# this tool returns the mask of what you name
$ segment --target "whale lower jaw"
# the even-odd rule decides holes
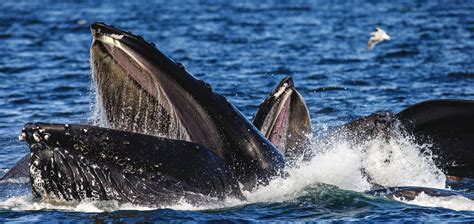
[[[216,202],[228,197],[242,198],[236,177],[226,164],[204,146],[188,142],[162,138],[146,135],[90,126],[79,125],[45,124],[26,124],[22,134],[30,147],[31,153],[29,167],[33,196],[49,201],[113,200],[138,204],[159,206],[174,204],[183,199],[194,204]]]

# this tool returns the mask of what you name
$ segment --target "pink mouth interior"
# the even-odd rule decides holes
[[[281,110],[278,114],[274,125],[272,128],[271,133],[269,137],[269,140],[276,146],[280,149],[284,149],[284,143],[286,136],[285,136],[287,132],[289,119],[289,111],[291,102],[291,98],[288,98],[284,104]]]

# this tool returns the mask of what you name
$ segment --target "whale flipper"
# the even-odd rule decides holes
[[[436,157],[434,159],[438,167],[442,168],[449,175],[474,178],[474,101],[466,100],[429,100],[413,105],[398,113],[395,117],[400,120],[407,132],[415,136],[415,140],[420,143],[433,143],[431,150]]]
[[[242,198],[236,176],[229,166],[207,148],[199,144],[116,130],[84,125],[39,124],[26,124],[22,133],[30,148],[31,154],[29,165],[33,195],[41,199],[62,200],[116,200],[122,202],[159,206],[173,204],[182,199],[194,204],[204,203],[212,198],[221,200],[228,196]]]
[[[288,157],[299,157],[304,155],[312,139],[312,131],[310,114],[303,98],[295,88],[292,78],[288,76],[281,80],[277,87],[269,94],[260,106],[253,119],[253,123],[262,133],[267,138]]]
[[[2,180],[14,179],[23,178],[27,178],[29,177],[28,168],[29,155],[25,155],[27,156],[22,157],[13,167],[6,172],[4,176],[0,178],[0,182]]]

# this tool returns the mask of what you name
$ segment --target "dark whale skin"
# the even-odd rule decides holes
[[[26,124],[21,134],[29,145],[31,153],[29,162],[30,180],[34,197],[46,200],[70,201],[93,200],[113,200],[143,205],[163,206],[176,203],[183,198],[192,204],[207,203],[213,200],[221,200],[227,197],[243,198],[234,172],[218,157],[204,146],[193,143],[116,130],[84,125],[47,124],[37,123],[35,124]]]

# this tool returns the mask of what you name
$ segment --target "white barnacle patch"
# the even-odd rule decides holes
[[[69,124],[64,124],[65,129],[66,128],[69,128]]]
[[[88,132],[89,131],[85,128],[81,130],[83,132],[81,133],[85,133],[84,134]]]
[[[22,141],[26,139],[26,133],[25,132],[21,132],[21,133],[18,138],[19,138],[20,141]]]
[[[44,134],[43,138],[47,141],[50,137],[50,134],[46,134],[48,133]]]
[[[34,132],[33,135],[33,137],[36,142],[40,142],[41,140],[41,139],[38,133],[36,132]]]
[[[35,165],[37,164],[33,165],[30,165],[29,168],[31,181],[31,185],[33,189],[35,189],[36,192],[43,196],[47,196],[47,192],[44,187],[45,184],[43,179],[41,175],[41,171]]]

